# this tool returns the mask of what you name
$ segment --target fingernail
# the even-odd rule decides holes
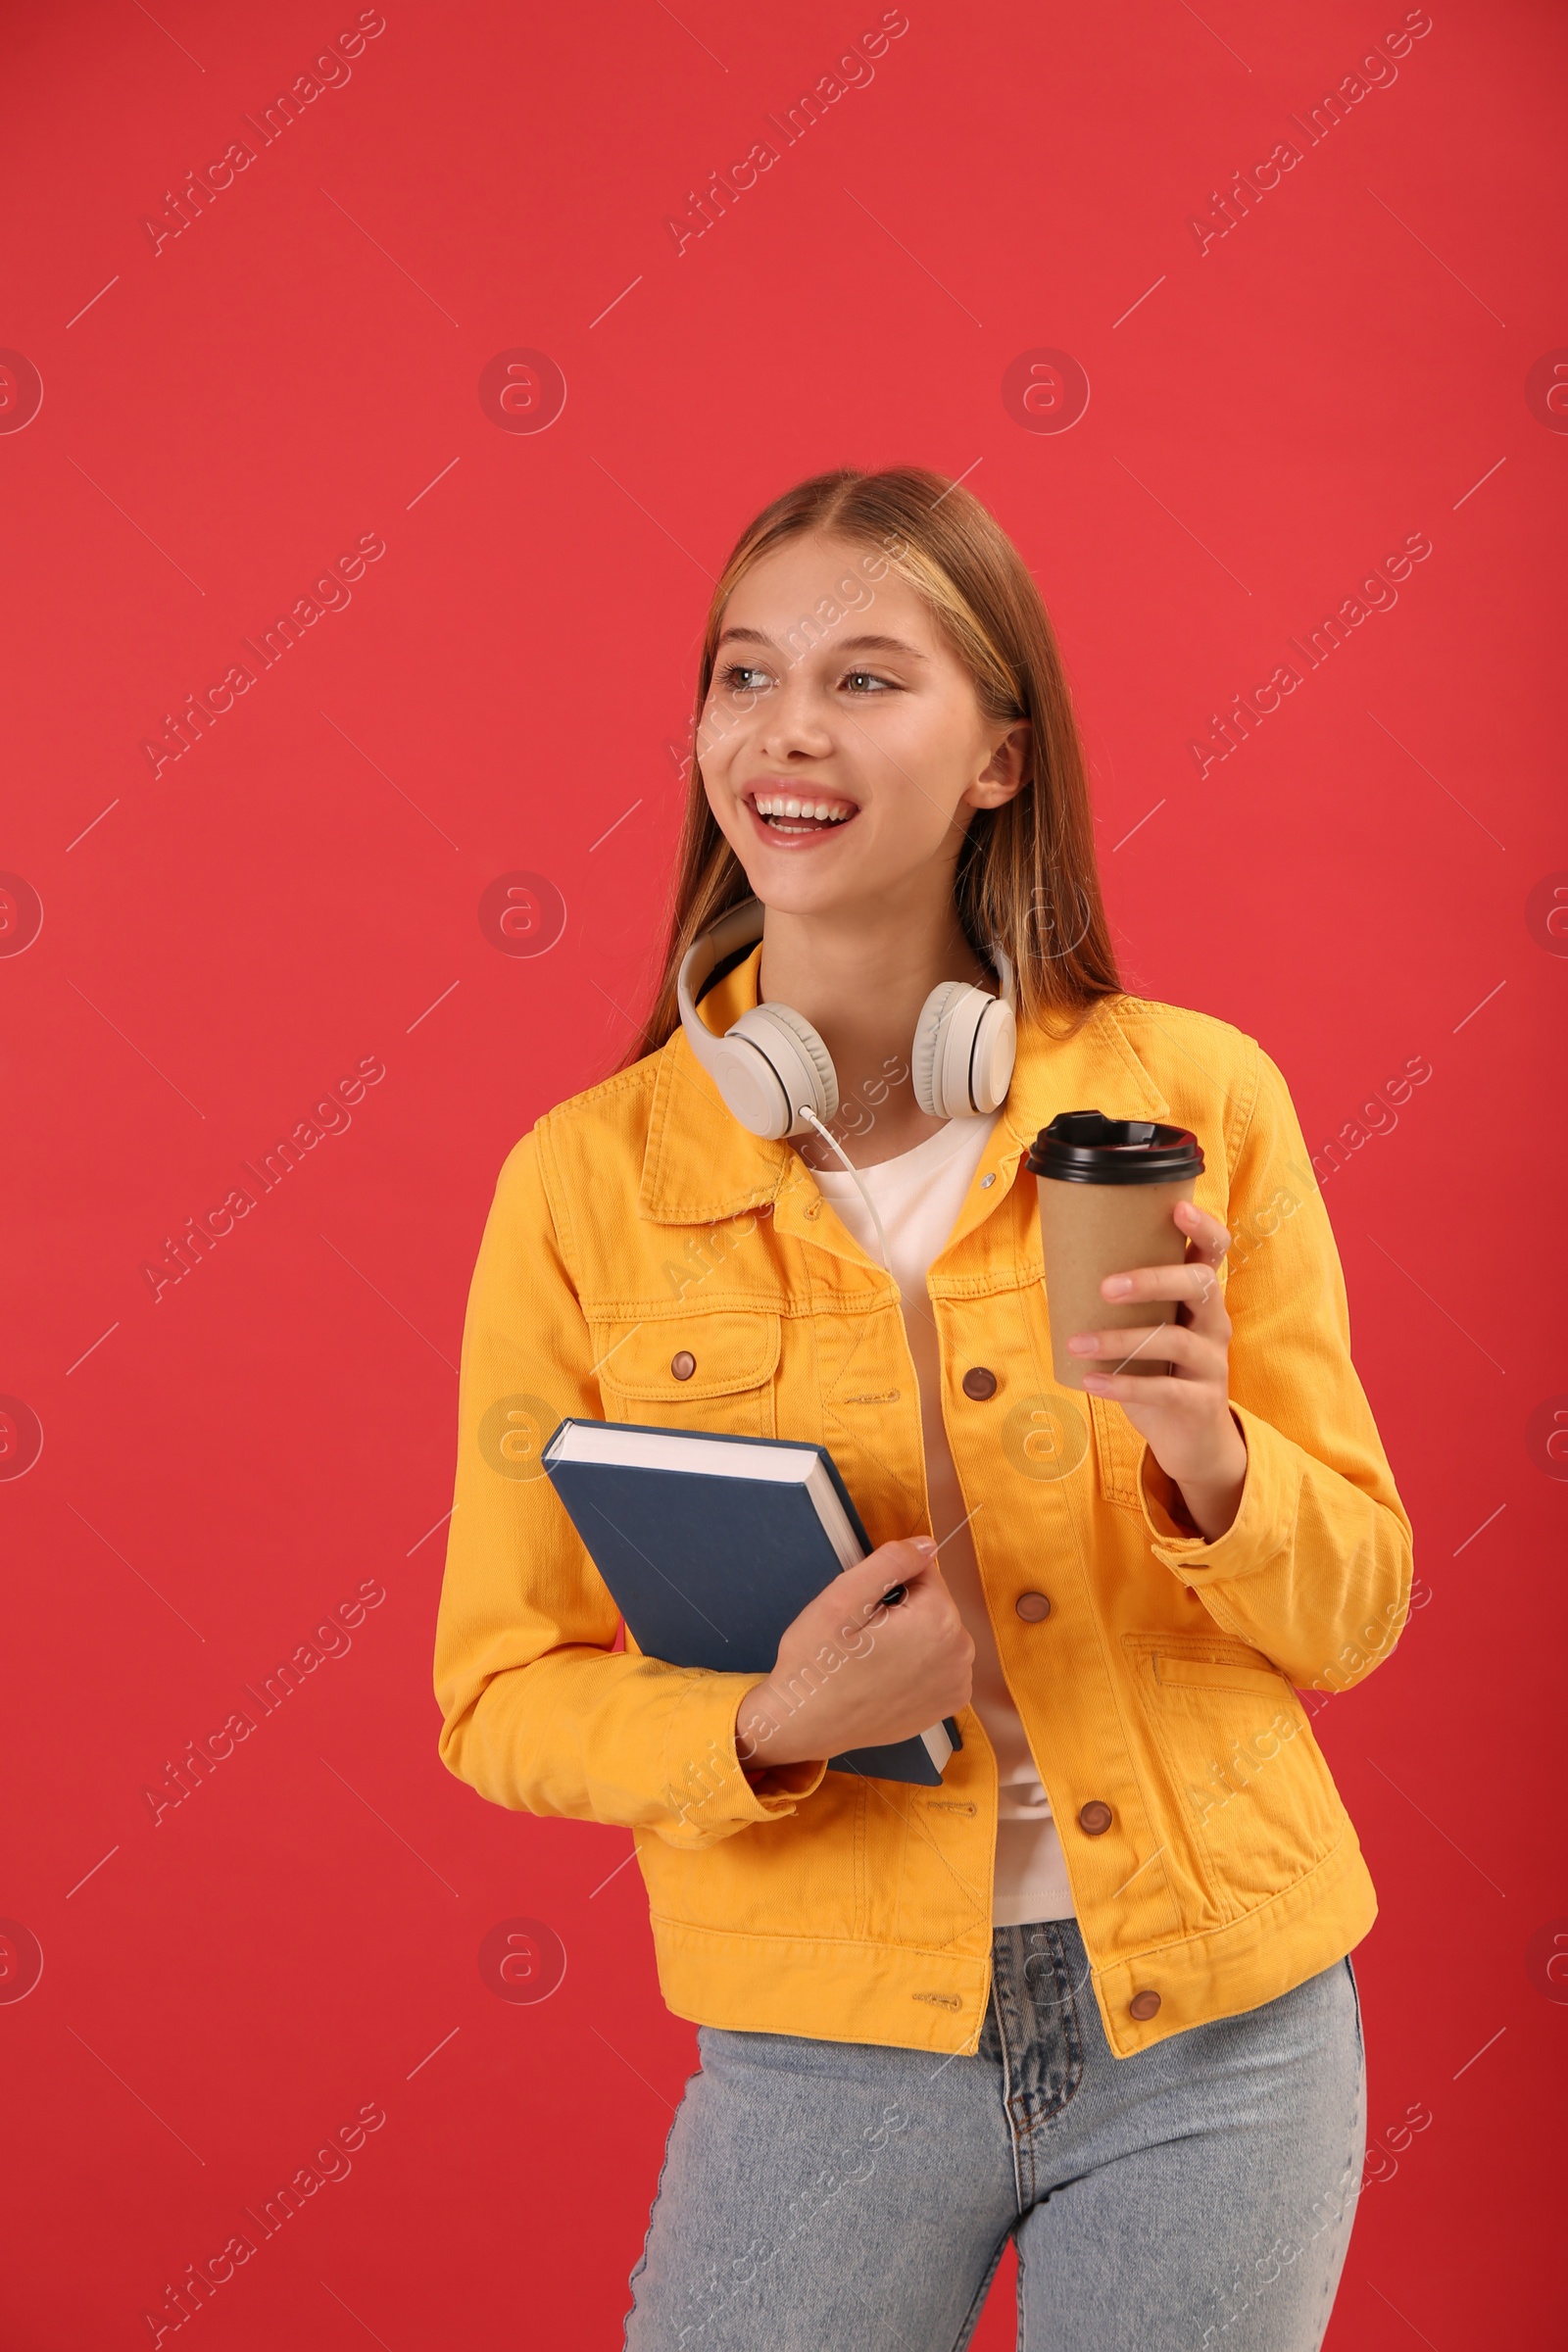
[[[1123,1275],[1117,1275],[1106,1278],[1101,1285],[1102,1295],[1108,1298],[1121,1298],[1128,1295],[1133,1287],[1131,1277]]]
[[[1070,1337],[1067,1344],[1071,1351],[1082,1354],[1093,1354],[1098,1352],[1099,1345],[1098,1338],[1092,1334],[1079,1334]]]
[[[918,1536],[910,1539],[915,1548],[924,1553],[934,1553],[938,1548],[937,1540],[928,1536]]]

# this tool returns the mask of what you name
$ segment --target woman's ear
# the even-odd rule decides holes
[[[961,796],[962,805],[983,808],[999,808],[1014,798],[1029,779],[1031,767],[1032,730],[1028,722],[1020,722],[1008,730],[995,747],[977,779],[968,785]]]

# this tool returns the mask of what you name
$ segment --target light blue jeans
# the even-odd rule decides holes
[[[1364,2062],[1355,1980],[1347,1959],[1259,2009],[1179,2034],[1129,2059],[1113,2058],[1104,2038],[1076,1922],[996,1929],[993,1992],[976,2055],[942,2058],[905,2049],[700,2027],[701,2070],[690,2079],[670,2132],[623,2345],[638,2352],[962,2352],[1009,2236],[1018,2247],[1018,2352],[1316,2352],[1326,2328],[1353,2220],[1365,2140]]]

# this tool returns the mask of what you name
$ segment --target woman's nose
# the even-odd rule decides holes
[[[767,758],[785,760],[792,755],[823,758],[831,750],[832,736],[817,698],[806,681],[786,679],[768,698],[762,710],[759,743]]]

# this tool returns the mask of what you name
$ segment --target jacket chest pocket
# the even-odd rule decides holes
[[[1090,1394],[1086,1399],[1090,1407],[1102,1494],[1105,1499],[1143,1518],[1139,1480],[1145,1442],[1118,1402]]]
[[[761,1437],[774,1436],[774,1379],[780,1355],[780,1318],[775,1312],[714,1310],[648,1320],[591,1321],[590,1330],[607,1420]]]

